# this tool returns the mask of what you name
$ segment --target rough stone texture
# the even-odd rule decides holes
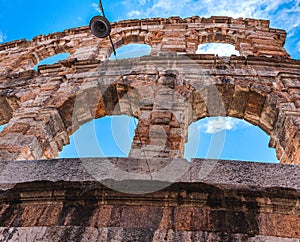
[[[130,43],[138,43],[149,44],[152,48],[154,53],[156,54],[162,51],[168,51],[194,54],[200,44],[213,42],[228,43],[234,45],[241,53],[244,56],[252,55],[257,56],[279,56],[290,57],[283,47],[285,42],[286,32],[282,30],[269,28],[269,21],[263,20],[222,17],[215,16],[210,18],[202,18],[195,16],[183,19],[176,17],[172,17],[167,19],[161,18],[137,20],[129,20],[112,23],[112,38],[113,42],[117,48]],[[28,42],[24,39],[0,45],[0,54],[1,62],[0,73],[18,72],[24,70],[31,70],[33,66],[41,60],[55,54],[67,52],[71,53],[69,59],[76,58],[80,60],[87,59],[92,59],[107,60],[112,52],[109,39],[101,40],[92,35],[88,27],[79,27],[81,28],[72,29],[59,33],[38,36]]]
[[[195,160],[191,163],[181,159],[177,161],[177,170],[183,169],[183,175],[171,180],[163,189],[151,193],[133,194],[118,192],[104,186],[106,180],[114,181],[124,187],[129,186],[137,188],[155,186],[160,182],[164,183],[169,180],[168,176],[150,179],[149,172],[144,164],[146,160],[104,158],[100,159],[67,159],[29,162],[27,161],[1,162],[3,172],[0,177],[2,186],[0,197],[0,221],[3,241],[17,241],[25,238],[30,241],[220,241],[299,241],[300,237],[300,178],[300,166],[257,163],[243,163],[236,161]],[[97,164],[102,169],[107,166],[107,162],[111,163],[110,173],[98,180],[87,172],[89,166]],[[164,159],[151,160],[150,167],[153,174],[162,168],[157,165],[170,166],[169,160]],[[116,175],[118,168],[131,173],[131,179],[125,179]],[[201,169],[208,171],[205,177],[201,175]],[[211,169],[207,169],[211,164],[215,165]],[[20,169],[24,171],[23,175],[20,174]],[[185,167],[180,166],[184,162]]]
[[[124,21],[112,24],[112,40],[117,48],[130,43],[148,43],[152,49],[151,55],[134,59],[111,61],[107,60],[112,52],[109,40],[95,38],[86,26],[44,36],[39,36],[30,41],[20,40],[0,45],[0,124],[7,124],[0,137],[0,241],[250,241],[300,241],[299,190],[299,166],[286,164],[300,164],[300,61],[291,59],[284,48],[286,31],[269,28],[269,21],[261,20],[221,17],[204,18],[194,17],[183,19],[174,17],[166,19],[162,18]],[[253,163],[194,160],[191,164],[182,158],[188,135],[188,126],[193,122],[208,116],[229,116],[244,119],[264,130],[271,137],[270,146],[275,148],[282,165]],[[125,114],[136,117],[139,121],[128,159],[83,159],[45,160],[56,158],[63,146],[69,143],[69,136],[83,124],[93,119],[118,114]],[[217,42],[233,44],[242,56],[223,57],[195,54],[199,44]],[[70,51],[68,59],[52,65],[39,66],[38,71],[32,70],[33,66],[41,60],[52,55]]]
[[[136,180],[151,180],[151,173],[152,179],[171,183],[175,182],[192,183],[204,182],[212,185],[221,186],[222,184],[243,188],[251,186],[255,187],[268,188],[276,187],[295,190],[300,190],[300,166],[265,163],[215,160],[193,159],[193,163],[183,159],[172,159],[158,158],[146,160],[145,159],[121,158],[81,158],[79,159],[64,159],[29,161],[4,161],[0,162],[1,171],[0,176],[0,180],[1,188],[4,190],[13,188],[16,184],[29,183],[36,181],[44,181],[57,182],[61,181],[80,182],[85,182],[98,180],[102,181],[107,180],[123,181],[127,179]],[[164,167],[180,171],[176,176],[167,176],[163,169]],[[129,172],[129,177],[127,174],[119,175],[119,170]],[[99,179],[92,171],[97,169],[97,174],[100,174]],[[165,176],[158,176],[161,172]]]
[[[71,226],[59,226],[54,227],[26,227],[0,228],[0,241],[34,241],[39,242],[58,241],[69,242],[67,241],[78,242],[88,242],[92,241],[99,242],[113,241],[132,242],[138,242],[142,241],[144,242],[157,241],[161,242],[165,241],[184,242],[191,242],[195,241],[200,242],[225,242],[223,241],[234,242],[299,242],[299,239],[269,236],[255,236],[239,234],[214,233],[212,232],[182,231],[176,232],[172,229],[166,230],[156,230],[154,233],[152,230],[142,229],[103,228]]]
[[[277,156],[282,163],[300,164],[299,113],[300,61],[273,57],[238,57],[234,56],[223,58],[210,55],[181,55],[170,53],[157,56],[142,57],[138,59],[101,62],[97,60],[79,60],[69,59],[56,64],[40,67],[38,72],[30,71],[0,76],[0,94],[3,100],[2,123],[9,122],[0,135],[0,159],[5,160],[14,160],[55,158],[64,145],[69,144],[69,136],[82,124],[93,119],[111,115],[128,114],[138,118],[139,122],[130,154],[131,157],[183,157],[184,145],[187,140],[188,125],[206,116],[230,116],[244,119],[261,128],[271,137],[270,146],[276,148]]]
[[[110,115],[126,114],[135,116],[140,120],[130,154],[131,157],[183,157],[184,144],[187,140],[187,130],[190,123],[207,116],[229,116],[242,118],[263,129],[271,138],[270,146],[276,148],[277,156],[282,163],[300,164],[299,122],[300,94],[300,74],[299,61],[291,60],[283,47],[286,33],[282,30],[270,29],[268,20],[236,19],[225,17],[200,18],[194,17],[183,19],[173,17],[168,19],[155,19],[124,21],[112,24],[112,38],[116,47],[131,43],[144,43],[152,46],[152,56],[122,61],[105,61],[111,53],[111,47],[108,40],[95,38],[87,27],[83,27],[45,36],[39,36],[30,41],[21,40],[0,45],[0,106],[0,124],[9,123],[1,134],[0,147],[0,159],[5,160],[40,159],[56,157],[63,146],[69,143],[69,136],[82,124],[92,119]],[[197,45],[208,42],[218,42],[234,44],[241,53],[241,57],[222,58],[211,55],[195,55]],[[53,65],[40,66],[37,72],[30,69],[40,60],[60,52],[71,52],[70,58]]]

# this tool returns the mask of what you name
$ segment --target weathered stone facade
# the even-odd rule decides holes
[[[46,36],[39,36],[28,42],[24,40],[0,45],[1,67],[1,124],[9,122],[1,136],[0,147],[2,159],[36,159],[57,157],[58,153],[69,141],[69,137],[76,129],[77,122],[81,124],[89,120],[107,115],[126,113],[137,117],[140,122],[130,156],[139,156],[141,147],[147,157],[182,157],[184,145],[186,141],[188,125],[192,122],[207,116],[231,116],[245,119],[251,123],[260,127],[271,136],[270,146],[276,148],[278,157],[282,163],[300,164],[299,137],[299,61],[291,60],[283,47],[285,40],[285,31],[269,28],[269,21],[247,19],[236,19],[221,17],[204,18],[195,17],[184,19],[175,18],[132,21],[122,21],[112,25],[112,37],[116,47],[130,43],[144,43],[152,46],[152,56],[138,59],[114,62],[106,61],[111,52],[109,40],[99,40],[91,34],[88,28],[84,27]],[[195,51],[200,43],[219,42],[234,44],[241,53],[241,57],[222,58],[211,55],[196,55]],[[68,59],[57,64],[40,67],[38,72],[30,69],[40,60],[60,52],[71,52]],[[89,105],[90,109],[77,107],[76,113],[72,112],[75,101]],[[138,144],[142,139],[143,145]]]
[[[45,36],[39,36],[30,41],[22,40],[0,45],[0,124],[8,124],[0,134],[1,188],[0,241],[90,241],[141,241],[300,241],[299,218],[299,166],[207,161],[208,166],[199,161],[188,164],[182,160],[183,167],[174,166],[174,171],[184,171],[170,181],[168,175],[155,177],[151,173],[168,165],[168,159],[182,159],[189,125],[193,122],[208,116],[228,116],[240,118],[260,127],[271,137],[270,146],[276,148],[277,156],[282,164],[300,164],[300,61],[291,59],[284,47],[286,34],[284,30],[270,29],[268,21],[222,17],[201,18],[195,17],[183,19],[174,17],[167,19],[152,19],[125,21],[112,24],[112,40],[116,47],[132,43],[141,43],[151,45],[152,55],[128,60],[108,61],[112,50],[109,40],[94,37],[87,26]],[[52,161],[47,159],[56,158],[64,145],[69,144],[69,136],[83,124],[93,119],[118,114],[126,114],[138,118],[139,122],[129,156],[121,165],[113,159],[105,159],[112,167],[119,166],[131,174],[148,173],[147,177],[139,176],[127,184],[128,177],[109,175],[110,170],[96,169],[102,176],[97,178],[82,174],[94,172],[75,160]],[[195,54],[199,44],[217,42],[233,44],[242,56],[223,57]],[[106,186],[122,184],[138,190],[134,183],[144,181],[148,187],[161,188],[148,195],[130,195],[114,191]],[[65,52],[71,53],[68,59],[52,65],[39,66],[38,71],[32,70],[33,66],[41,60],[52,55]],[[106,166],[100,158],[98,164]],[[104,183],[105,178],[114,182]],[[41,160],[23,162],[17,160]]]
[[[299,196],[300,192],[300,166],[235,162],[231,161],[217,161],[209,176],[203,178],[199,177],[201,170],[214,161],[195,160],[191,164],[180,158],[176,164],[182,170],[181,163],[187,164],[188,170],[176,182],[168,180],[166,176],[159,181],[149,179],[150,173],[140,165],[145,165],[145,160],[108,159],[116,167],[101,180],[97,181],[87,170],[87,164],[100,167],[107,165],[105,159],[67,159],[63,160],[34,161],[30,163],[19,161],[5,167],[6,174],[1,174],[0,181],[6,191],[0,198],[1,203],[0,216],[1,231],[0,240],[5,241],[70,241],[135,241],[139,242],[158,241],[208,241],[212,242],[235,241],[243,242],[272,241],[298,242],[300,238]],[[156,192],[147,194],[131,194],[115,191],[102,184],[121,189],[126,187],[136,191],[161,186],[166,188]],[[114,173],[118,168],[132,172],[132,180],[123,180]],[[162,159],[150,160],[151,174],[157,173],[157,164]],[[16,167],[27,172],[21,175],[16,173]],[[145,179],[134,177],[137,173]]]

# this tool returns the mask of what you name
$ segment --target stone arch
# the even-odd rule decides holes
[[[212,43],[221,43],[230,44],[235,46],[237,44],[238,38],[237,36],[242,35],[236,31],[230,31],[230,29],[223,29],[220,27],[213,26],[215,27],[205,28],[203,31],[203,33],[199,34],[199,44]]]
[[[63,61],[67,59],[70,54],[68,53],[59,53],[61,54],[56,54],[47,58],[44,59],[40,61],[36,64],[35,65],[33,69],[36,70],[38,70],[38,67],[42,65],[49,65],[58,63],[59,61]]]
[[[10,126],[6,129],[8,132],[2,148],[9,148],[12,152],[19,151],[20,147],[24,147],[21,159],[32,159],[53,157],[57,149],[67,142],[72,115],[71,111],[63,113],[64,108],[70,106],[80,92],[96,85],[111,86],[111,90],[121,90],[142,89],[146,86],[157,85],[157,94],[155,102],[151,91],[149,96],[132,95],[137,107],[142,102],[144,109],[138,111],[140,116],[144,119],[139,129],[144,130],[146,146],[150,144],[147,135],[151,131],[159,144],[164,133],[168,132],[170,150],[163,157],[180,157],[184,140],[186,136],[186,125],[193,119],[188,119],[189,109],[184,101],[193,91],[195,82],[214,85],[218,89],[226,89],[228,93],[233,92],[232,96],[224,95],[222,102],[225,107],[231,104],[231,99],[240,98],[242,103],[232,102],[241,105],[246,99],[249,104],[243,111],[238,105],[229,110],[227,115],[240,116],[260,125],[270,133],[272,146],[276,147],[282,163],[299,163],[299,105],[297,93],[299,86],[299,62],[290,59],[283,46],[286,34],[284,30],[269,29],[269,21],[222,17],[201,18],[197,17],[185,18],[174,17],[166,19],[159,18],[129,21],[121,21],[112,25],[112,35],[114,43],[121,45],[125,43],[142,42],[151,46],[153,51],[151,58],[140,58],[124,65],[122,71],[111,62],[106,61],[111,50],[109,39],[98,39],[91,34],[87,26],[45,36],[39,36],[30,41],[23,40],[0,45],[0,77],[3,89],[9,89],[15,96],[23,98],[25,89],[34,94],[26,96],[14,117],[14,123],[19,125],[19,140],[12,141],[17,129]],[[243,56],[222,59],[214,56],[194,55],[196,48],[208,31],[212,33],[208,40],[231,42],[236,44]],[[70,51],[71,55],[67,60],[51,66],[44,66],[38,73],[24,70],[36,60],[62,51]],[[163,109],[161,103],[173,108],[176,115]],[[108,114],[116,109],[101,109],[99,116]],[[176,60],[181,55],[193,60],[189,65],[187,60]],[[159,134],[155,132],[155,125],[162,127]],[[277,114],[275,128],[271,116]],[[271,105],[261,106],[271,99]],[[43,149],[48,151],[46,155],[41,154]],[[249,102],[253,98],[257,98],[257,102]],[[136,143],[136,155],[140,152]],[[31,127],[23,127],[24,122]],[[167,56],[165,52],[174,52]],[[129,110],[123,103],[124,110]],[[42,149],[34,149],[40,145]],[[119,114],[123,112],[120,106]],[[245,93],[247,99],[242,98]],[[214,98],[210,103],[214,104]]]
[[[68,97],[57,97],[58,100],[65,100],[57,106],[58,111],[66,129],[71,136],[81,125],[94,119],[98,119],[106,116],[125,115],[137,117],[136,111],[138,106],[138,93],[132,86],[119,83],[114,83],[106,85],[97,85],[83,89],[75,95],[71,95]]]
[[[34,53],[32,54],[33,56],[33,61],[35,65],[44,60],[51,57],[55,56],[59,54],[71,54],[67,51],[55,51],[54,53],[52,52],[47,52],[42,54],[40,53],[36,54],[38,53]]]
[[[29,139],[26,144],[39,142],[42,147],[33,157],[53,158],[64,145],[68,143],[68,136],[84,122],[107,115],[122,114],[132,115],[139,118],[141,124],[138,128],[144,136],[145,146],[148,146],[150,130],[156,142],[166,139],[165,135],[170,135],[167,140],[170,150],[162,155],[180,157],[186,137],[188,123],[206,116],[229,116],[241,118],[259,126],[271,136],[270,147],[275,147],[281,162],[290,163],[298,162],[297,136],[299,133],[297,111],[294,104],[286,93],[280,91],[282,79],[290,80],[290,74],[279,74],[274,83],[263,77],[259,78],[247,71],[244,77],[229,75],[230,65],[215,57],[205,59],[204,63],[215,63],[213,68],[209,67],[212,73],[216,71],[220,74],[212,74],[208,81],[206,72],[204,76],[198,74],[194,82],[177,71],[161,71],[152,69],[149,73],[135,67],[141,60],[132,60],[132,66],[125,63],[128,68],[122,74],[115,63],[105,62],[99,66],[99,62],[83,61],[67,61],[56,66],[61,73],[66,68],[72,70],[77,69],[77,74],[66,76],[61,79],[54,79],[43,87],[46,95],[50,87],[55,89],[50,99],[37,109],[32,109],[30,102],[28,107],[21,109],[19,113],[20,120],[16,119],[14,121],[19,128],[24,124],[21,113],[29,113],[26,119],[29,126],[21,129],[24,134],[24,139]],[[85,101],[81,103],[96,101],[89,109],[83,106],[74,127],[73,110],[76,99],[80,96]],[[162,61],[171,58],[166,56],[151,58],[153,67]],[[140,153],[139,140],[134,140],[132,157]],[[131,96],[131,111],[128,107],[128,102],[120,101],[128,92]],[[51,73],[53,67],[43,68],[41,75],[46,75],[48,69]],[[15,134],[17,129],[9,126],[8,133]],[[231,61],[244,61],[244,58],[231,57]],[[165,100],[166,108],[159,106],[160,100]],[[154,132],[157,126],[163,127],[160,133]],[[92,75],[81,72],[86,69],[91,71]],[[213,95],[208,95],[212,92],[207,84],[214,88]],[[207,110],[205,103],[209,103],[211,110]],[[220,105],[224,106],[224,113],[220,112]],[[23,158],[34,159],[27,155],[26,151]],[[215,96],[221,97],[220,101],[216,102]],[[46,130],[51,130],[51,135],[47,134]],[[157,68],[164,69],[160,63]],[[174,110],[166,112],[165,108]],[[289,82],[284,85],[294,85]],[[99,99],[99,95],[106,98]],[[193,116],[188,113],[192,110]],[[61,86],[62,90],[56,90]],[[299,76],[295,75],[296,81]],[[117,72],[117,75],[110,75]],[[147,63],[147,58],[143,59]],[[56,82],[58,84],[50,86]],[[44,156],[40,151],[44,151]],[[186,105],[191,103],[190,107]]]
[[[236,19],[229,17],[217,16],[213,16],[209,18],[200,18],[196,16],[184,19],[193,26],[186,31],[190,35],[185,40],[190,43],[191,49],[187,53],[191,52],[192,53],[194,45],[198,46],[199,44],[215,42],[220,43],[226,43],[234,45],[237,51],[239,51],[242,56],[247,56],[251,55],[258,56],[283,56],[288,58],[289,56],[283,46],[284,46],[286,35],[284,31],[277,29],[275,30],[270,28],[270,24],[268,20],[249,19],[249,18],[244,19],[240,18]]]
[[[106,85],[97,84],[93,86],[88,86],[82,89],[75,95],[55,97],[56,100],[59,100],[59,104],[51,103],[51,105],[57,105],[57,111],[69,137],[77,131],[82,125],[87,123],[94,119],[97,119],[109,116],[114,116],[125,115],[137,118],[139,116],[138,111],[140,107],[139,100],[139,91],[133,87],[135,86],[129,83],[125,84],[128,77],[124,76],[122,81],[114,81],[110,84]],[[57,144],[57,150],[61,151],[68,142],[61,142]],[[48,158],[56,158],[56,154],[54,156]],[[65,100],[62,103],[61,100]]]
[[[185,145],[184,156],[187,159],[201,158],[210,159],[223,159],[221,160],[227,159],[262,162],[273,162],[278,163],[279,161],[276,155],[276,150],[274,147],[270,147],[270,134],[268,134],[258,126],[250,123],[244,119],[231,117],[232,116],[207,116],[191,123],[188,128],[188,139]]]
[[[143,43],[152,46],[152,55],[157,55],[161,52],[175,52],[180,53],[195,54],[199,44],[210,42],[218,42],[234,44],[243,56],[255,55],[253,56],[274,56],[290,58],[284,47],[286,36],[286,32],[279,29],[271,29],[269,26],[269,21],[261,20],[224,17],[219,17],[201,18],[196,16],[183,19],[178,17],[131,20],[121,21],[117,23],[112,23],[112,35],[113,41],[117,48],[122,45],[130,43]],[[92,35],[88,27],[80,27],[53,34],[45,35],[40,35],[29,41],[23,40],[6,43],[0,45],[0,54],[1,58],[0,73],[18,72],[31,69],[38,61],[55,54],[68,52],[71,54],[69,59],[75,58],[79,60],[90,59],[107,60],[112,52],[109,39],[98,39]]]
[[[207,86],[193,92],[193,121],[196,121],[204,117],[213,116],[228,116],[243,119],[255,125],[259,125],[261,129],[262,129],[270,135],[272,130],[274,129],[278,114],[278,108],[276,108],[276,102],[272,97],[270,90],[263,92],[259,89],[257,89],[255,84],[246,85],[234,84],[227,83],[229,84],[215,84],[212,86]],[[263,88],[262,86],[257,88]]]
[[[145,133],[141,132],[136,133],[132,146],[134,150],[130,152],[130,156],[136,156],[135,151],[140,153],[139,148],[140,142],[145,142],[145,148],[151,141],[151,136],[149,139],[149,132],[151,132],[151,128],[156,127],[161,123],[160,119],[168,119],[170,115],[173,123],[177,127],[171,127],[172,132],[176,132],[179,122],[178,117],[170,111],[168,112],[163,111],[165,108],[154,107],[155,90],[163,90],[165,86],[169,85],[169,80],[175,85],[174,73],[151,74],[147,74],[142,71],[138,72],[133,71],[129,73],[109,80],[107,85],[105,79],[95,79],[94,85],[83,86],[79,92],[75,95],[54,98],[60,101],[57,107],[58,112],[69,136],[73,134],[81,125],[91,120],[107,116],[120,115],[124,114],[138,118],[141,123],[141,130],[149,120],[148,116],[156,117],[157,121],[147,127],[150,131]],[[173,144],[174,148],[173,153],[179,156],[178,149],[181,149],[182,142],[179,134],[174,134],[172,139],[166,138],[168,149],[171,144],[173,139],[179,142]],[[162,137],[152,130],[153,133],[152,137],[155,141]],[[166,131],[162,130],[162,136],[166,136]],[[178,110],[184,109],[179,104]],[[142,86],[150,82],[150,86]],[[63,145],[61,142],[59,149],[62,149]],[[168,153],[164,153],[164,157],[167,157]],[[157,86],[157,82],[163,82]],[[181,112],[178,112],[179,117]],[[61,101],[64,97],[63,103]],[[169,129],[165,127],[167,131]]]
[[[45,100],[44,105],[40,107],[25,107],[23,102],[14,115],[14,121],[8,124],[1,133],[0,146],[0,156],[4,159],[13,159],[18,160],[47,159],[56,158],[63,147],[69,143],[69,136],[73,134],[81,125],[91,120],[107,116],[126,114],[134,117],[132,112],[125,108],[129,105],[124,100],[120,101],[123,96],[127,94],[128,90],[133,88],[112,83],[114,84],[98,86],[97,84],[93,87],[84,87],[78,91],[73,87],[70,93],[57,93],[47,100]],[[27,113],[26,116],[21,114]]]
[[[128,30],[122,30],[113,34],[112,35],[112,39],[113,37],[115,47],[118,48],[124,45],[135,43],[133,44],[150,44],[148,40],[147,41],[148,30],[144,29],[130,29]]]
[[[152,49],[152,45],[148,38],[149,34],[149,32],[146,28],[138,27],[134,27],[136,28],[128,29],[120,29],[119,31],[113,32],[111,36],[115,49],[121,48],[123,46],[131,44],[142,44],[149,45]],[[109,40],[106,40],[102,42],[101,41],[99,49],[103,49],[105,50],[101,51],[101,55],[104,55],[106,60],[107,59],[113,54],[113,49],[108,41]]]
[[[32,69],[36,64],[45,59],[55,55],[58,54],[66,53],[70,53],[71,55],[74,53],[74,49],[72,46],[68,45],[69,40],[66,41],[58,39],[58,40],[54,39],[50,39],[48,40],[43,36],[39,36],[32,40],[31,41],[32,43],[29,42],[31,46],[32,47],[28,50],[24,51],[24,53],[21,53],[15,62],[10,64],[12,70],[15,66],[19,68],[14,72],[18,72]]]
[[[260,84],[239,84],[216,84],[212,87],[210,86],[202,88],[193,92],[192,97],[192,103],[193,117],[190,121],[190,124],[205,117],[222,116],[228,116],[246,120],[250,123],[261,128],[264,132],[270,136],[269,147],[276,148],[277,158],[283,163],[295,163],[299,162],[299,135],[300,131],[298,126],[299,118],[295,115],[291,115],[290,111],[284,110],[282,106],[289,108],[293,107],[293,103],[286,103],[289,101],[278,92]]]

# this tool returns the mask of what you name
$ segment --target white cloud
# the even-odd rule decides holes
[[[215,118],[209,118],[207,122],[203,124],[198,127],[200,130],[204,130],[204,132],[210,134],[215,134],[224,131],[228,130],[233,130],[240,129],[245,127],[250,126],[250,124],[242,120],[240,120],[235,118],[227,117],[217,117]]]
[[[140,13],[140,17],[144,18],[155,17],[167,17],[176,15],[184,17],[196,15],[200,16],[209,17],[214,15],[235,17],[271,19],[271,25],[277,28],[283,28],[290,31],[296,23],[300,24],[300,1],[296,0],[267,0],[263,1],[253,0],[240,1],[224,0],[223,1],[217,0],[186,0],[182,1],[172,0],[133,0],[129,2],[126,1],[126,7],[128,12],[133,11],[137,11]]]
[[[130,18],[136,16],[140,16],[140,12],[138,11],[132,10],[134,11],[132,11],[127,14],[129,18],[130,16]]]
[[[96,12],[101,13],[99,6],[99,4],[97,3],[92,3],[91,5],[94,9]]]
[[[135,17],[142,18],[163,17],[178,16],[182,17],[197,16],[203,17],[218,16],[229,16],[235,18],[246,18],[265,19],[270,20],[270,26],[273,28],[283,29],[287,31],[287,42],[286,47],[292,52],[294,52],[290,43],[297,43],[299,39],[300,23],[300,0],[267,0],[263,1],[255,0],[235,1],[229,0],[184,0],[180,1],[176,0],[132,0],[130,1],[124,1],[124,8],[123,15],[118,15],[120,19]],[[295,53],[289,53],[293,56]]]
[[[172,0],[155,0],[151,2],[152,4],[148,4],[146,9],[144,5],[149,1],[142,0],[138,0],[138,5],[135,0],[131,2],[128,7],[129,9],[139,11],[143,16],[148,17],[159,17],[157,16],[166,17],[176,15],[185,16],[198,15],[207,17],[213,15],[223,15],[237,17],[248,17],[257,13],[257,6],[261,5],[262,3],[256,0],[250,0],[241,2],[239,1],[234,2],[227,0],[222,1],[216,0],[208,0],[198,1],[186,0],[182,1]],[[266,0],[271,2],[271,0]]]
[[[214,54],[220,56],[228,56],[235,55],[240,56],[239,51],[235,50],[235,48],[233,45],[220,43],[207,43],[209,44],[204,44],[200,45],[196,53],[199,54]]]
[[[7,36],[0,31],[0,43],[4,42],[6,40]]]

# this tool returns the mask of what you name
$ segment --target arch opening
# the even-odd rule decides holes
[[[136,58],[148,55],[150,55],[151,51],[151,46],[146,44],[129,44],[121,46],[117,50],[116,48],[117,58],[118,59]],[[115,54],[111,54],[110,58],[108,59],[113,60],[115,60],[116,59],[114,55]]]
[[[223,43],[206,43],[198,46],[198,48],[196,52],[198,54],[212,54],[220,56],[229,56],[233,55],[240,56],[240,52],[236,50],[234,45]]]
[[[108,116],[101,118],[92,120],[84,124],[74,133],[70,137],[70,144],[64,147],[60,153],[58,158],[76,158],[99,157],[128,157],[131,147],[132,142],[134,137],[134,131],[136,127],[138,122],[136,118],[125,115],[119,115],[115,116]]]
[[[2,132],[6,125],[7,124],[4,124],[0,125],[0,132]]]
[[[35,65],[33,69],[36,70],[38,69],[38,66],[43,65],[48,65],[58,63],[59,61],[67,59],[69,57],[70,53],[59,53],[61,54],[57,54],[44,59],[40,61]]]
[[[279,162],[276,156],[276,150],[273,148],[268,148],[268,145],[270,138],[263,130],[242,119],[227,117],[222,117],[217,117],[204,118],[193,123],[189,127],[188,134],[188,141],[185,145],[185,152],[184,157],[189,160],[193,158],[220,159],[229,160],[237,160],[261,162],[279,163]]]

